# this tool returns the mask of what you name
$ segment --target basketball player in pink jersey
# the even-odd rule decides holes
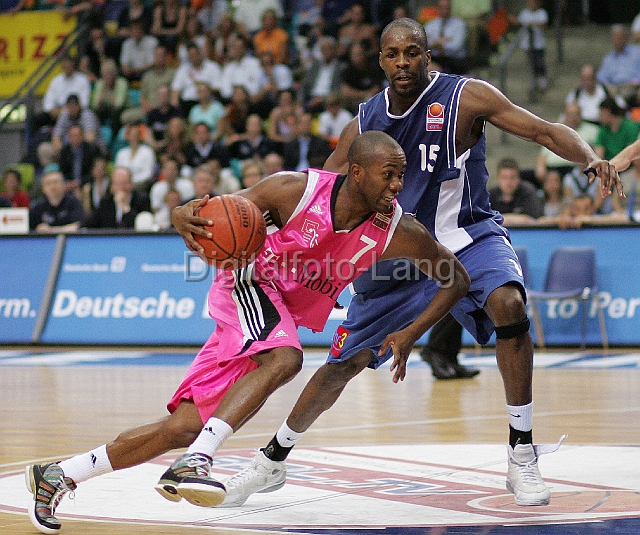
[[[27,486],[35,498],[28,511],[33,525],[43,533],[57,533],[61,527],[54,510],[64,495],[91,477],[143,463],[174,448],[188,447],[187,453],[178,459],[162,476],[156,488],[164,498],[176,502],[184,498],[195,505],[216,506],[227,496],[225,486],[210,476],[212,458],[224,440],[258,411],[270,394],[293,378],[301,368],[303,357],[297,330],[298,325],[321,331],[342,289],[380,259],[409,258],[441,287],[423,313],[413,322],[387,337],[381,351],[392,348],[394,356],[391,368],[394,383],[405,378],[407,359],[415,341],[468,292],[469,276],[452,253],[433,239],[426,229],[411,216],[403,214],[395,199],[403,184],[406,157],[400,145],[387,134],[371,130],[356,138],[349,151],[347,176],[319,170],[278,173],[239,193],[253,201],[274,223],[264,248],[254,263],[237,270],[220,271],[209,292],[209,312],[217,324],[214,332],[199,352],[185,378],[168,405],[170,415],[158,421],[124,432],[110,443],[58,463],[27,466],[26,473]],[[212,222],[193,214],[208,201],[206,197],[175,209],[172,220],[192,251],[203,252],[192,235],[208,235],[203,226]]]

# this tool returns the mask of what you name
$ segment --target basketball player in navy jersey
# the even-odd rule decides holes
[[[586,170],[592,180],[599,177],[603,195],[615,189],[622,196],[622,189],[616,169],[598,156],[576,132],[563,124],[552,124],[513,104],[501,93],[487,82],[429,71],[430,53],[423,26],[409,18],[394,20],[382,31],[379,61],[390,86],[361,105],[358,116],[344,128],[336,148],[324,168],[344,173],[348,146],[361,131],[382,130],[398,141],[407,155],[405,186],[398,198],[404,210],[415,214],[437,240],[454,252],[470,274],[471,290],[452,310],[453,316],[483,345],[496,332],[496,355],[505,388],[509,426],[507,487],[519,505],[547,505],[551,496],[537,468],[538,454],[556,450],[559,445],[532,446],[532,391],[533,347],[526,310],[522,271],[499,212],[492,211],[486,186],[488,177],[485,161],[485,125],[486,121],[509,133],[544,146]],[[423,310],[438,287],[431,280],[379,280],[393,273],[397,265],[377,265],[376,276],[362,276],[353,283],[357,293],[350,304],[346,321],[337,330],[327,363],[313,375],[283,426],[249,466],[226,482],[228,506],[240,505],[254,492],[269,492],[283,486],[286,475],[285,458],[302,433],[335,402],[349,380],[366,367],[376,368],[391,357],[391,350],[379,351],[386,334],[404,327]],[[392,351],[407,351],[411,348],[395,346]]]

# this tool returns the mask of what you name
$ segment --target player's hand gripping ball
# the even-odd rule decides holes
[[[213,224],[204,228],[213,234],[211,238],[199,235],[194,236],[195,240],[205,249],[203,254],[210,265],[225,269],[236,269],[243,266],[252,261],[262,249],[266,238],[266,224],[263,216],[258,207],[250,200],[242,196],[230,194],[212,197],[199,211],[197,215],[212,220]]]

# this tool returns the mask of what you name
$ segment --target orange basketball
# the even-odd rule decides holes
[[[266,224],[263,216],[259,209],[253,202],[246,198],[238,195],[227,194],[211,198],[207,204],[199,210],[198,215],[213,221],[213,225],[204,227],[213,234],[211,238],[196,235],[195,239],[204,249],[204,253],[210,265],[217,267],[234,269],[246,265],[247,261],[252,261],[262,248],[266,237]]]

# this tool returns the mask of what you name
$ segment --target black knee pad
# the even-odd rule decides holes
[[[530,325],[530,320],[526,315],[523,320],[514,323],[499,327],[495,327],[496,337],[498,339],[509,339],[514,338],[529,331]]]

